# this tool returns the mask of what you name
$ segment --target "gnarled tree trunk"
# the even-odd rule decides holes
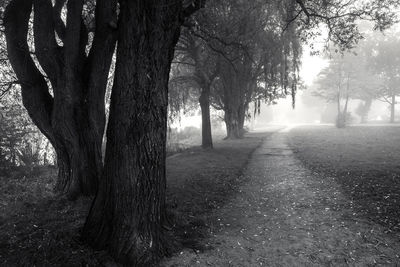
[[[175,45],[179,37],[182,7],[179,2],[159,1],[125,1],[120,1],[121,7],[119,26],[117,60],[114,85],[111,98],[110,116],[107,133],[107,143],[104,170],[98,193],[94,201],[85,225],[83,236],[94,247],[108,249],[116,259],[131,266],[148,266],[164,253],[163,226],[165,215],[165,195],[166,185],[165,174],[168,86],[169,72]]]
[[[116,15],[116,1],[98,0],[96,8],[96,33],[101,32],[95,36],[89,56],[86,56],[87,32],[82,21],[82,13],[83,1],[69,1],[67,5],[67,26],[61,20],[61,9],[65,1],[57,0],[53,6],[51,0],[13,0],[7,5],[4,18],[5,32],[9,59],[21,85],[23,103],[34,123],[49,140],[55,149],[57,156],[59,171],[56,188],[74,198],[80,195],[92,195],[97,191],[98,179],[102,167],[101,148],[105,117],[104,98],[108,74],[115,45],[115,37],[112,30],[108,25]],[[54,97],[49,92],[49,87],[43,75],[36,66],[30,54],[27,41],[29,18],[33,7],[34,12],[33,29],[36,58],[49,79]],[[63,47],[57,45],[55,31],[63,42]]]

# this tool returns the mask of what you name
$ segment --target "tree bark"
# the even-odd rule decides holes
[[[393,93],[391,97],[391,108],[390,123],[394,123],[395,121],[395,111],[396,99],[396,95]]]
[[[201,91],[201,94],[199,100],[200,105],[201,109],[202,119],[202,148],[213,148],[212,133],[210,114],[210,88],[209,86],[207,87],[203,87]]]
[[[223,103],[223,109],[225,113],[224,117],[227,133],[226,139],[235,139],[242,138],[244,134],[244,127],[245,117],[249,104],[251,101],[256,83],[252,78],[251,72],[252,72],[251,60],[245,59],[239,62],[233,63],[228,62],[224,59],[222,59],[220,71],[220,78],[222,82],[223,92],[220,98],[220,102]]]
[[[80,195],[94,195],[97,190],[98,178],[102,167],[101,148],[105,117],[104,98],[107,78],[116,39],[112,29],[106,25],[116,16],[116,1],[98,0],[96,8],[96,26],[101,32],[96,36],[88,59],[85,54],[87,34],[81,18],[83,1],[70,1],[67,6],[68,16],[66,28],[59,20],[57,26],[54,20],[54,13],[61,15],[58,11],[63,1],[57,1],[53,9],[51,0],[12,0],[7,6],[4,19],[7,48],[11,64],[21,84],[23,103],[33,121],[49,140],[56,151],[59,171],[56,189],[74,198]],[[30,55],[27,41],[28,23],[33,4],[34,18],[33,27],[35,39],[35,50],[37,59],[50,81],[54,97],[49,92],[49,88],[42,74],[38,69]],[[56,42],[55,35],[55,29],[64,43],[64,47],[59,47]]]
[[[107,143],[104,170],[99,189],[84,227],[83,236],[95,248],[107,248],[118,261],[131,266],[148,266],[164,254],[164,235],[162,226],[165,219],[165,195],[166,185],[165,174],[168,86],[169,73],[175,45],[179,37],[182,7],[180,2],[172,3],[168,1],[125,1],[120,1],[121,7],[118,31],[118,46],[114,85],[111,98],[110,115],[107,133]]]
[[[225,120],[227,134],[226,139],[238,139],[242,137],[240,129],[238,112],[229,108],[225,108],[224,122]]]

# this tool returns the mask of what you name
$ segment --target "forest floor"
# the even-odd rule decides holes
[[[246,169],[240,177],[241,185],[231,197],[207,215],[209,235],[202,240],[203,248],[195,249],[184,249],[179,253],[163,261],[160,266],[400,266],[400,218],[399,214],[400,192],[400,138],[400,127],[350,127],[346,129],[338,129],[328,126],[312,127],[308,126],[272,134],[253,155]]]
[[[74,202],[56,196],[52,190],[57,170],[53,168],[36,168],[34,169],[19,169],[7,172],[0,172],[0,266],[116,266],[112,259],[103,251],[94,251],[80,241],[80,231],[90,206],[91,198],[82,198]],[[207,243],[202,241],[209,237],[211,226],[211,215],[233,197],[242,183],[241,174],[254,150],[261,145],[263,139],[278,128],[272,127],[265,132],[256,134],[249,134],[242,140],[215,140],[215,150],[204,150],[198,147],[192,147],[167,158],[167,201],[169,216],[168,235],[171,235],[170,253],[178,253],[183,250],[198,251],[207,250]]]

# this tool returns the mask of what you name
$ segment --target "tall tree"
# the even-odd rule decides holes
[[[400,48],[400,39],[396,37],[387,37],[381,36],[380,40],[376,40],[376,45],[372,47],[373,51],[371,53],[370,61],[372,68],[382,81],[383,85],[379,88],[381,89],[379,93],[382,99],[390,105],[390,121],[391,123],[395,122],[395,109],[397,102],[395,97],[400,95]]]
[[[177,1],[171,4],[167,1],[120,1],[118,23],[117,27],[117,2],[97,0],[96,5],[96,21],[93,40],[89,46],[87,28],[82,19],[82,14],[87,5],[85,1],[69,1],[64,9],[65,1],[57,1],[53,7],[51,0],[12,0],[7,6],[4,19],[8,56],[21,86],[24,105],[33,121],[52,143],[57,152],[60,171],[59,184],[75,196],[80,192],[86,194],[97,193],[84,229],[84,237],[91,245],[107,249],[120,261],[135,265],[142,265],[163,254],[163,224],[165,217],[165,145],[166,139],[168,78],[175,45],[179,37],[180,27],[184,20],[203,5],[203,1]],[[107,133],[107,146],[103,173],[101,162],[101,144],[104,128],[104,97],[111,60],[118,33],[118,49],[114,84],[111,98],[110,115]],[[32,58],[27,41],[32,5],[34,12],[33,29],[37,62]],[[102,176],[98,191],[96,185],[102,172]],[[66,14],[66,25],[61,19]],[[35,63],[40,63],[40,70]]]
[[[260,99],[270,99],[270,97],[295,92],[296,76],[300,46],[294,33],[294,27],[288,25],[288,30],[284,32],[285,20],[296,3],[289,1],[273,1],[266,3],[262,1],[245,2],[241,1],[231,1],[227,3],[220,1],[216,1],[205,9],[196,29],[196,34],[206,42],[217,61],[219,73],[215,83],[213,97],[213,106],[224,111],[224,116],[227,132],[227,138],[242,138],[244,123],[250,102],[256,97]],[[289,86],[293,90],[286,90]]]
[[[178,44],[176,48],[175,63],[181,68],[185,68],[190,71],[187,73],[178,75],[174,81],[186,84],[189,88],[194,83],[199,90],[199,95],[198,99],[201,111],[202,123],[202,148],[213,148],[210,109],[210,97],[213,83],[218,74],[218,63],[204,40],[198,37],[196,32],[190,27],[197,21],[193,18],[183,30]]]
[[[365,70],[357,69],[358,58],[355,54],[347,53],[345,54],[334,54],[330,61],[329,65],[320,72],[317,81],[318,86],[313,94],[325,99],[329,102],[336,102],[337,108],[336,126],[339,128],[345,128],[347,121],[349,100],[356,97],[359,80],[359,73]]]
[[[132,266],[148,266],[165,252],[164,228],[165,218],[165,193],[166,187],[165,172],[168,95],[168,83],[171,63],[173,58],[175,46],[179,38],[180,28],[185,18],[202,6],[202,1],[196,1],[186,6],[181,1],[171,2],[167,1],[145,0],[135,1],[125,0],[120,2],[120,9],[118,31],[118,45],[114,83],[111,97],[110,116],[107,133],[107,143],[104,170],[99,189],[84,227],[84,237],[89,243],[97,248],[107,248],[119,261]]]
[[[104,98],[110,64],[115,45],[116,1],[97,1],[96,10],[96,22],[95,35],[88,54],[88,30],[82,18],[82,12],[89,7],[85,1],[69,1],[66,5],[66,26],[62,19],[65,1],[57,0],[53,6],[51,0],[12,0],[7,6],[4,16],[4,23],[7,45],[8,57],[15,72],[22,90],[23,103],[33,121],[45,136],[49,139],[56,151],[59,170],[57,185],[58,189],[68,193],[72,198],[80,194],[93,195],[97,190],[98,180],[102,167],[101,147],[105,123],[105,113]],[[28,32],[34,35],[35,58],[31,58],[31,53],[27,38]],[[30,29],[30,19],[33,7],[34,12],[33,19],[33,33]]]

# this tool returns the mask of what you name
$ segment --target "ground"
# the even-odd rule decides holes
[[[73,202],[58,197],[52,191],[56,173],[55,168],[37,168],[33,169],[18,169],[6,172],[0,172],[0,266],[115,266],[113,260],[103,251],[94,251],[81,242],[79,232],[82,227],[90,205],[91,199],[86,198]],[[252,134],[241,140],[226,140],[216,137],[214,150],[204,150],[197,146],[172,154],[167,159],[167,185],[168,225],[166,225],[167,235],[171,236],[169,253],[178,253],[184,249],[202,249],[206,246],[201,242],[204,237],[208,236],[209,214],[216,208],[224,204],[236,191],[240,182],[238,178],[246,165],[252,153],[269,133]]]
[[[308,127],[291,129],[269,128],[268,132],[250,134],[243,140],[218,142],[215,150],[190,149],[168,157],[168,197],[169,223],[166,227],[171,238],[171,255],[160,262],[161,266],[350,266],[400,265],[399,194],[400,127],[351,127],[340,130],[330,126]],[[79,242],[79,232],[89,201],[83,199],[74,203],[57,200],[50,192],[51,172],[38,173],[32,178],[10,174],[14,179],[2,177],[0,206],[2,213],[0,225],[0,266],[28,265],[53,266],[116,266],[104,252],[92,251]]]
[[[398,206],[400,200],[399,193],[398,167],[399,157],[398,127],[375,128],[371,127],[354,127],[340,130],[333,127],[303,127],[289,131],[284,130],[270,136],[254,154],[241,178],[244,182],[235,196],[229,200],[227,204],[215,211],[211,217],[210,237],[206,241],[210,249],[202,251],[183,250],[180,254],[164,261],[161,266],[357,266],[396,266],[400,264],[400,244]]]

